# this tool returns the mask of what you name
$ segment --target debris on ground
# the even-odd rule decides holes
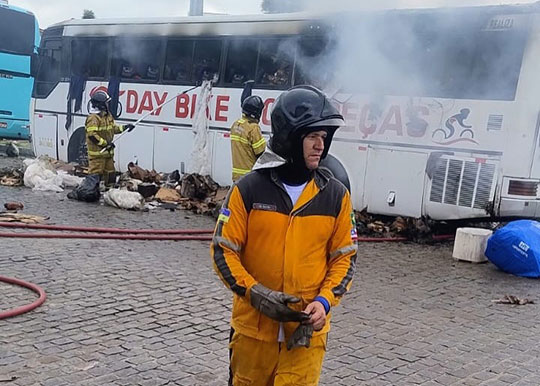
[[[18,210],[22,210],[24,208],[24,204],[20,202],[5,202],[4,205],[5,209],[14,211]]]
[[[143,183],[145,182],[138,184],[136,191],[144,197],[145,199],[156,195],[160,189],[160,188],[157,184],[153,183]]]
[[[500,299],[492,300],[493,303],[502,304],[519,305],[534,304],[534,301],[529,299],[525,298],[522,299],[512,295],[505,295],[504,297]]]
[[[100,183],[100,179],[99,175],[93,174],[85,177],[82,181],[72,192],[68,193],[67,197],[75,200],[89,202],[95,202],[99,200],[101,194],[99,188]]]
[[[493,223],[462,221],[434,221],[424,218],[417,218],[397,216],[397,217],[370,214],[364,209],[363,211],[355,211],[355,216],[357,232],[358,236],[388,238],[397,237],[404,237],[412,241],[419,242],[432,242],[434,236],[443,235],[451,235],[455,234],[457,228],[465,226],[472,227],[480,227],[490,229],[500,226],[500,223]]]
[[[142,195],[137,192],[133,192],[123,189],[111,189],[104,193],[104,201],[107,205],[121,209],[140,210],[144,209],[144,199]]]
[[[178,192],[177,190],[172,188],[163,187],[162,186],[157,193],[154,198],[158,201],[164,203],[180,203],[182,200],[182,196]]]
[[[14,187],[23,185],[23,179],[24,173],[22,169],[14,168],[2,168],[0,171],[0,185]]]
[[[45,191],[62,192],[67,187],[77,186],[82,180],[82,178],[71,175],[64,170],[57,170],[54,166],[59,164],[48,157],[40,157],[36,159],[27,159],[23,161],[26,167],[23,179],[24,185],[31,188],[35,191]]]
[[[149,171],[142,168],[132,162],[128,163],[128,172],[131,178],[137,179],[143,181],[141,182],[157,183],[159,184],[161,180],[161,177],[155,170]]]
[[[210,176],[203,176],[196,173],[186,175],[181,179],[180,186],[180,194],[184,197],[191,199],[203,200],[215,194],[220,186],[216,182],[212,180]]]
[[[9,157],[18,157],[20,154],[20,152],[17,146],[12,142],[11,142],[7,145],[6,150],[6,155]]]
[[[0,222],[19,222],[27,224],[41,224],[45,222],[48,218],[48,217],[39,216],[35,215],[31,215],[16,213],[0,212]]]

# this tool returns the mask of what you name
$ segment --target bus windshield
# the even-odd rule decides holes
[[[2,37],[0,40],[0,52],[22,55],[30,55],[33,53],[35,45],[35,19],[33,15],[25,12],[0,7],[0,36]]]

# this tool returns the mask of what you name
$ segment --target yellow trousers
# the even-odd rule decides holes
[[[326,350],[326,344],[327,334],[318,335],[313,337],[309,348],[301,347],[288,351],[285,343],[260,341],[237,333],[233,331],[231,335],[230,347],[230,375],[229,386],[314,386],[318,385],[323,360]]]
[[[106,184],[110,184],[110,180],[115,174],[114,159],[111,157],[89,158],[89,169],[88,174],[98,174],[101,176],[101,180]]]

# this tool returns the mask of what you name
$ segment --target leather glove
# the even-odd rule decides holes
[[[314,329],[313,324],[300,324],[295,330],[287,342],[287,351],[297,347],[304,347],[309,348],[310,344],[310,340],[312,336]]]
[[[128,130],[126,131],[130,132],[136,127],[132,124],[127,124],[123,126],[123,130]]]
[[[250,297],[251,305],[266,316],[274,320],[281,322],[300,322],[309,320],[310,316],[303,312],[293,310],[286,305],[289,303],[298,303],[301,299],[281,292],[271,290],[261,284],[255,284],[250,291]]]

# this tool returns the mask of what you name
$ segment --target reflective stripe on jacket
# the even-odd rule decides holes
[[[232,178],[235,180],[250,172],[257,158],[264,150],[266,146],[266,140],[262,136],[260,128],[256,120],[243,115],[243,117],[235,122],[232,127],[230,137],[231,141],[232,163]]]
[[[249,299],[250,288],[257,283],[301,298],[301,302],[289,306],[297,310],[302,310],[317,296],[322,296],[328,300],[331,306],[336,306],[350,286],[355,269],[356,250],[354,221],[351,217],[352,205],[348,191],[340,182],[318,169],[313,179],[309,181],[294,207],[287,193],[278,179],[274,169],[262,169],[249,174],[232,187],[222,209],[216,227],[211,249],[215,269],[221,279],[234,293],[231,327],[240,333],[263,341],[277,341],[279,323],[263,315],[251,306]],[[284,323],[286,339],[293,332],[298,323]],[[314,335],[329,331],[330,314],[325,327]]]
[[[112,142],[115,134],[123,133],[123,128],[115,123],[113,116],[109,113],[101,112],[97,114],[90,114],[87,118],[85,123],[86,137],[86,142],[88,150],[88,154],[89,158],[109,158],[114,156],[114,149],[101,153],[102,149]]]

